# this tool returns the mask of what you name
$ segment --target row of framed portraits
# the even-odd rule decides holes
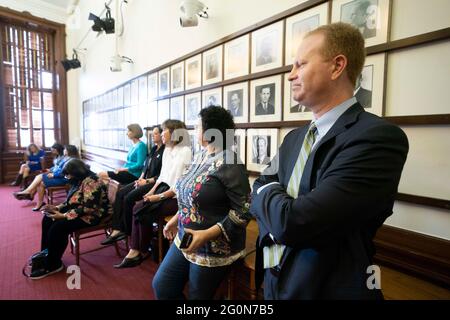
[[[284,137],[290,130],[282,130],[271,128],[263,128],[259,129],[239,129],[235,130],[234,140],[232,145],[233,151],[237,153],[238,157],[238,163],[244,164],[248,171],[261,172],[268,167],[270,160],[276,155],[278,148]],[[202,149],[198,143],[197,134],[195,130],[188,130],[190,138],[191,148],[194,154]]]
[[[169,118],[184,121],[188,126],[196,124],[200,109],[212,105],[219,105],[230,111],[234,118],[235,123],[246,123],[305,120],[312,119],[313,115],[307,108],[298,104],[293,98],[291,84],[287,74],[277,75],[208,90],[156,101],[150,104],[150,115],[154,115],[149,124],[153,125],[159,123]],[[365,107],[366,111],[382,116],[383,110],[383,97],[384,79],[385,53],[368,56],[362,73],[357,82],[354,93],[358,101]]]
[[[330,22],[342,21],[356,26],[362,33],[366,41],[366,46],[373,46],[387,41],[390,0],[333,0],[319,5],[257,30],[239,37],[158,71],[135,79],[124,85],[90,101],[85,112],[97,112],[110,108],[125,107],[149,102],[165,96],[193,89],[231,79],[292,64],[295,57],[296,51],[306,33]],[[329,5],[332,9],[329,16]]]

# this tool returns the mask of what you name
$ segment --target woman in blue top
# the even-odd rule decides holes
[[[57,186],[62,186],[68,184],[68,180],[64,176],[62,172],[65,165],[68,161],[74,158],[80,158],[78,150],[76,146],[72,145],[66,145],[64,151],[64,156],[61,160],[56,162],[56,165],[51,168],[48,172],[38,175],[29,186],[24,190],[22,192],[14,193],[15,198],[19,200],[32,200],[37,192],[38,194],[38,201],[36,207],[31,210],[35,211],[39,211],[45,204],[43,200],[45,193],[45,188]]]
[[[24,156],[24,162],[22,162],[19,172],[15,180],[10,186],[18,186],[22,184],[26,179],[29,175],[31,173],[42,170],[41,162],[45,156],[45,151],[38,148],[36,144],[32,143],[27,148],[27,152]]]
[[[142,127],[138,124],[131,124],[127,126],[128,131],[127,135],[130,140],[132,140],[133,145],[130,149],[127,156],[127,160],[124,166],[113,171],[102,172],[98,173],[99,178],[103,180],[113,179],[124,185],[131,183],[137,180],[140,176],[144,167],[144,163],[147,156],[147,147],[145,143],[139,140],[143,135]]]

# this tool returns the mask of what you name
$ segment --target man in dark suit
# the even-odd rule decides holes
[[[353,96],[356,80],[363,67],[365,53],[364,40],[360,32],[349,24],[336,23],[320,27],[307,34],[299,48],[289,79],[292,83],[294,99],[311,110],[315,118],[310,125],[291,131],[286,137],[268,168],[254,183],[250,212],[257,218],[259,230],[256,260],[257,285],[264,275],[264,294],[266,299],[383,299],[373,261],[374,250],[373,239],[377,230],[391,214],[399,181],[408,151],[407,137],[400,128],[372,114],[366,112]]]
[[[256,115],[271,115],[275,113],[274,107],[270,102],[269,100],[271,95],[270,87],[264,87],[261,89],[260,96],[260,103],[257,104],[255,112]]]

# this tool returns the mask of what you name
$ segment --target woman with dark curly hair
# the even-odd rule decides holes
[[[227,133],[232,135],[235,125],[230,112],[220,107],[212,106],[201,110],[197,131],[199,143],[205,148],[196,155],[194,162],[186,173],[176,182],[175,189],[178,201],[178,212],[167,224],[163,231],[165,237],[174,241],[153,279],[153,287],[157,299],[184,299],[183,291],[185,284],[189,282],[189,299],[212,299],[215,291],[227,274],[232,263],[244,255],[245,251],[246,227],[251,217],[249,213],[249,202],[250,186],[244,165],[238,163],[237,156],[231,149],[233,138],[226,139]],[[192,241],[185,247],[182,240],[186,233],[192,235]]]

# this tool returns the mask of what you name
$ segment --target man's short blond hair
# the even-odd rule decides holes
[[[351,25],[346,23],[339,22],[321,26],[314,30],[307,33],[306,37],[316,34],[323,34],[325,38],[324,40],[324,44],[321,50],[322,55],[327,59],[332,59],[341,54],[347,58],[347,64],[346,69],[348,77],[352,84],[356,86],[356,81],[363,70],[366,53],[365,48],[364,39],[359,30]]]

